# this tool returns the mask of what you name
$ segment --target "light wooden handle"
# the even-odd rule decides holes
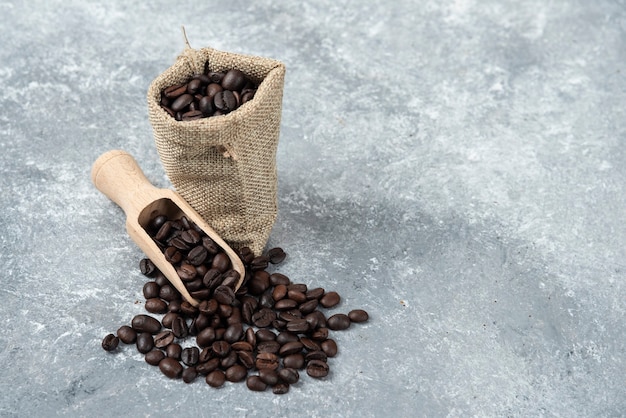
[[[94,162],[91,173],[92,181],[97,189],[122,208],[128,217],[136,219],[141,210],[154,199],[154,193],[158,190],[148,180],[134,158],[126,152],[121,150],[112,150],[103,154]]]

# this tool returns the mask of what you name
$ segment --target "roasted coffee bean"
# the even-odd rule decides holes
[[[117,336],[119,340],[126,344],[131,344],[135,343],[137,335],[137,333],[134,329],[129,326],[125,325],[122,325],[117,331]]]
[[[339,304],[341,298],[337,292],[332,291],[325,294],[321,297],[319,301],[320,305],[324,307],[325,308],[331,308]]]
[[[152,281],[145,283],[143,287],[143,294],[146,299],[149,299],[158,297],[160,289],[160,287],[156,282]]]
[[[317,288],[310,289],[305,293],[307,299],[310,300],[314,299],[318,300],[324,295],[325,291],[323,288],[319,287]]]
[[[182,380],[186,383],[191,383],[197,378],[198,374],[198,373],[195,367],[188,367],[183,370],[182,375]]]
[[[323,361],[319,360],[312,360],[307,363],[306,371],[308,375],[314,378],[321,378],[327,376],[329,372],[329,367],[327,363]]]
[[[218,358],[212,358],[207,361],[199,364],[195,366],[198,373],[205,376],[207,375],[218,368],[220,364],[220,359]]]
[[[150,333],[146,332],[142,332],[137,335],[136,344],[137,349],[140,353],[144,354],[150,352],[154,347],[154,341],[153,337]]]
[[[150,277],[154,275],[156,271],[156,267],[152,261],[149,259],[145,258],[140,261],[140,270],[142,274],[148,277]]]
[[[164,358],[165,358],[165,353],[162,351],[158,349],[154,349],[145,354],[144,360],[149,364],[155,366],[159,365],[160,361]]]
[[[280,285],[276,285],[273,289],[272,296],[275,301],[279,301],[287,296],[287,286],[283,284],[278,284]]]
[[[192,103],[194,99],[193,95],[189,94],[190,93],[185,93],[175,99],[170,106],[170,109],[175,112],[177,112],[181,111],[185,109]]]
[[[252,317],[252,321],[254,325],[260,328],[264,328],[270,326],[276,318],[276,314],[271,309],[263,308],[255,313]]]
[[[222,370],[224,370],[236,364],[238,360],[238,356],[237,353],[231,350],[228,355],[220,359],[220,366]]]
[[[279,355],[283,357],[301,352],[304,346],[303,345],[300,341],[294,341],[286,343],[280,347],[279,351]]]
[[[298,304],[295,300],[289,299],[281,299],[274,304],[274,309],[281,311],[282,310],[287,310],[297,308]]]
[[[208,76],[213,83],[221,83],[222,80],[225,74],[226,73],[220,72],[210,72],[209,71]]]
[[[243,328],[242,321],[242,316],[241,311],[239,307],[233,306],[231,315],[226,318],[226,324],[227,326],[236,325],[241,325]],[[243,336],[243,329],[242,331],[242,338]]]
[[[337,345],[335,341],[331,339],[327,339],[323,341],[322,341],[320,345],[321,349],[328,357],[333,357],[337,354],[338,350],[338,349]]]
[[[298,308],[302,314],[306,315],[316,310],[318,306],[319,303],[317,299],[311,299],[299,305]]]
[[[264,341],[257,344],[257,350],[259,353],[264,352],[276,354],[282,346],[275,340],[273,341]]]
[[[177,299],[170,301],[168,305],[168,310],[169,312],[179,314],[181,310],[182,299]]]
[[[314,331],[311,335],[311,339],[315,340],[316,341],[323,341],[327,339],[328,337],[329,332],[328,328],[322,327]]]
[[[209,289],[213,290],[221,284],[222,279],[221,274],[219,270],[214,268],[210,268],[206,273],[203,278],[203,282],[205,286]]]
[[[173,99],[171,98],[176,98],[183,94],[187,91],[187,85],[185,84],[180,84],[178,85],[170,86],[163,91],[163,95],[168,98]]]
[[[256,340],[259,342],[275,341],[277,336],[274,332],[268,329],[260,329],[256,331]]]
[[[265,391],[267,387],[267,384],[263,382],[259,376],[257,375],[250,375],[246,380],[246,384],[248,388],[249,389],[253,391]]]
[[[197,276],[197,272],[195,267],[192,264],[184,262],[175,270],[183,282],[187,282],[192,280]]]
[[[183,121],[188,121],[197,120],[203,118],[204,116],[203,112],[200,110],[195,109],[194,103],[192,102],[189,107],[189,111],[182,114],[181,119]]]
[[[231,270],[226,271],[222,276],[222,285],[235,289],[240,280],[240,274],[236,271],[231,269]]]
[[[215,299],[211,299],[207,300],[202,300],[198,306],[198,309],[202,314],[211,315],[218,311],[219,304]]]
[[[246,377],[248,372],[245,366],[236,364],[231,366],[225,370],[225,376],[227,381],[234,382],[238,382],[243,381]]]
[[[236,297],[234,292],[231,288],[226,286],[220,285],[214,291],[214,297],[219,303],[228,305],[232,305],[236,301]]]
[[[215,329],[211,327],[208,327],[199,332],[196,337],[196,341],[199,347],[203,348],[211,346],[216,339]]]
[[[224,304],[220,304],[218,308],[218,310],[217,314],[222,318],[227,318],[231,316],[233,311],[233,307],[230,305]]]
[[[231,344],[231,350],[237,351],[247,351],[252,352],[254,348],[249,342],[245,341],[238,341]]]
[[[168,312],[168,307],[167,303],[163,300],[159,298],[155,297],[156,298],[150,298],[146,300],[144,307],[148,312],[158,314],[162,314]]]
[[[283,285],[287,286],[291,283],[289,278],[283,274],[279,273],[274,273],[270,275],[270,282],[272,286]]]
[[[169,345],[174,341],[174,334],[170,331],[163,331],[159,333],[154,337],[154,343],[155,347],[161,349],[165,348]]]
[[[308,331],[309,329],[309,323],[305,320],[307,319],[296,319],[292,321],[291,321],[286,324],[286,329],[291,332],[298,333],[303,333]]]
[[[277,247],[269,250],[268,249],[268,254],[269,262],[273,264],[278,264],[282,262],[286,258],[286,254],[281,247]]]
[[[283,331],[278,334],[276,338],[277,342],[279,342],[279,344],[284,345],[287,343],[292,342],[299,341],[299,340],[298,336],[294,333],[286,331]]]
[[[198,313],[198,308],[197,308],[187,301],[183,301],[181,304],[181,308],[180,311],[182,315],[188,317],[192,318],[196,316]]]
[[[214,354],[211,349],[210,347],[205,347],[200,352],[198,362],[202,363],[206,362],[213,358],[214,358]]]
[[[297,370],[293,368],[281,368],[283,369],[278,370],[278,375],[281,381],[285,383],[292,384],[296,383],[299,379],[299,374]]]
[[[133,329],[138,332],[144,333],[157,334],[161,329],[161,323],[156,319],[150,316],[144,314],[140,314],[133,317],[131,324]]]
[[[213,268],[217,270],[221,273],[225,272],[231,267],[230,263],[230,259],[228,257],[225,253],[221,252],[221,253],[216,254],[212,261],[211,268]]]
[[[194,266],[199,266],[204,263],[208,256],[208,252],[205,247],[200,245],[195,247],[191,249],[187,255],[187,261]],[[197,274],[197,269],[196,272]]]
[[[183,366],[176,360],[172,358],[166,357],[159,362],[159,368],[163,374],[170,378],[177,378],[181,377],[183,370]]]
[[[206,294],[207,298],[210,297],[210,290],[206,289],[203,283],[202,278],[197,276],[194,280],[187,282],[185,282],[185,286],[188,291],[192,294],[194,293],[198,294],[198,292],[207,290]],[[205,298],[201,298],[202,301]]]
[[[181,355],[181,360],[185,365],[190,366],[195,366],[198,362],[200,352],[199,351],[198,347],[188,347],[184,349],[183,348]]]
[[[230,344],[225,341],[221,340],[219,341],[215,341],[211,346],[211,348],[214,354],[219,357],[226,357],[230,352],[230,348],[231,350]]]
[[[173,312],[167,312],[163,317],[161,321],[163,327],[167,328],[171,328],[174,320],[178,315],[177,313]]]
[[[242,339],[244,332],[243,327],[241,323],[236,323],[229,326],[226,330],[224,334],[224,340],[231,344],[236,342]]]
[[[206,377],[205,380],[208,385],[215,388],[220,387],[225,383],[226,379],[224,372],[218,369],[211,371]]]
[[[255,365],[256,360],[252,352],[248,351],[239,351],[241,352],[237,352],[238,359],[241,364],[248,369],[252,369]]]
[[[295,290],[289,290],[287,296],[289,299],[293,300],[299,304],[306,302],[307,300],[305,293]]]
[[[281,319],[277,319],[272,322],[272,326],[277,330],[280,332],[285,331],[286,329],[287,321]]]
[[[269,261],[267,257],[265,256],[258,256],[253,259],[250,264],[250,268],[254,271],[261,270],[265,270],[268,266]]]
[[[315,350],[317,351],[312,351],[308,352],[305,356],[305,361],[310,362],[308,361],[315,360],[320,360],[325,362],[327,361],[327,357],[326,353],[320,350]]]
[[[319,344],[311,339],[306,337],[301,337],[300,340],[304,348],[308,351],[313,351],[320,350],[321,348]]]
[[[118,346],[119,342],[119,338],[113,334],[108,334],[108,335],[104,337],[101,344],[103,349],[107,351],[111,351],[115,350]]]
[[[360,309],[354,309],[356,310],[351,310],[348,314],[348,316],[351,321],[351,322],[358,323],[366,322],[369,318],[369,317],[368,313],[364,310]]]
[[[180,293],[172,286],[168,284],[164,284],[166,285],[161,286],[159,293],[159,297],[164,300],[170,302],[180,299],[181,297]]]
[[[289,385],[285,383],[280,382],[278,383],[272,387],[272,391],[273,393],[278,395],[283,394],[285,394],[289,392]]]
[[[287,356],[283,358],[283,365],[284,367],[288,367],[296,369],[301,369],[303,368],[305,364],[305,360],[304,355],[300,353],[295,353],[297,354],[292,354]]]
[[[302,314],[299,310],[295,309],[291,309],[293,310],[284,311],[280,311],[278,315],[279,320],[280,319],[288,322],[302,319]]]
[[[270,309],[274,308],[275,302],[274,298],[272,296],[271,289],[268,289],[264,292],[263,292],[259,298],[259,304],[261,307]]]
[[[335,314],[328,318],[327,323],[328,328],[332,330],[343,330],[348,329],[351,323],[350,319],[347,315],[339,313],[340,314]]]
[[[307,294],[306,293],[308,290],[308,288],[306,284],[300,283],[292,283],[287,286],[288,290],[288,292],[291,291],[296,291]]]
[[[277,371],[276,370],[264,368],[259,370],[258,375],[261,380],[268,385],[272,386],[273,385],[277,384],[279,381],[279,376]]]
[[[223,88],[228,90],[235,91],[241,90],[246,85],[247,79],[244,73],[236,69],[232,69],[227,71],[221,81],[221,84]]]
[[[172,331],[175,337],[181,339],[187,337],[189,334],[189,329],[186,321],[184,317],[177,315],[173,320],[171,326]]]
[[[165,259],[169,262],[173,264],[175,264],[181,261],[183,257],[182,253],[179,250],[172,246],[165,248],[164,253]]]
[[[180,360],[182,352],[182,348],[180,344],[176,343],[171,343],[165,348],[165,352],[167,356],[168,357],[173,358],[177,360]]]
[[[257,369],[261,369],[266,368],[270,369],[275,370],[279,367],[279,361],[277,355],[272,353],[259,353],[256,357],[255,365]]]
[[[204,116],[211,116],[214,110],[213,101],[213,97],[211,96],[204,96],[199,100],[199,104],[198,107]]]

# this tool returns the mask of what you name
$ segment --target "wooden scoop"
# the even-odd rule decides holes
[[[172,264],[167,261],[163,253],[147,232],[149,222],[158,215],[164,215],[171,219],[178,219],[184,215],[204,231],[217,245],[221,247],[230,259],[233,269],[239,273],[240,277],[235,289],[239,288],[244,280],[245,270],[241,259],[186,201],[175,192],[169,189],[160,189],[155,187],[149,182],[133,157],[129,154],[120,150],[112,150],[101,155],[92,166],[91,178],[95,186],[99,190],[122,208],[126,215],[126,229],[132,239],[189,303],[195,306],[199,304],[188,292]]]

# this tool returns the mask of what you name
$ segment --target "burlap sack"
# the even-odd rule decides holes
[[[263,251],[277,215],[277,188],[276,153],[279,137],[285,68],[281,62],[265,58],[218,51],[210,48],[196,49],[186,47],[175,63],[152,82],[147,95],[149,115],[159,156],[167,175],[178,193],[234,248],[249,247],[258,255]],[[205,118],[193,121],[176,121],[159,106],[161,91],[166,87],[185,82],[195,73],[203,73],[207,64],[210,71],[226,71],[230,69],[237,69],[243,72],[255,83],[260,83],[254,98],[227,115]]]

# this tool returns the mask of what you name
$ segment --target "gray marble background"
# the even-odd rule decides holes
[[[626,415],[625,381],[626,167],[626,3],[622,0],[443,0],[278,2],[269,0],[217,2],[32,0],[0,2],[0,261],[0,416],[256,416],[371,417],[508,416],[589,417]],[[327,379],[318,382],[306,376],[285,396],[249,392],[243,384],[228,384],[216,391],[199,380],[193,386],[166,379],[129,346],[112,355],[100,349],[101,338],[142,311],[140,252],[124,231],[124,213],[91,185],[89,171],[98,155],[117,147],[133,153],[154,185],[171,187],[157,157],[144,99],[150,81],[172,64],[184,46],[180,26],[184,24],[192,45],[281,59],[287,68],[279,153],[279,215],[268,245],[284,247],[289,257],[278,269],[296,281],[335,290],[344,295],[338,313],[361,307],[370,311],[371,322],[334,334],[341,350]]]

